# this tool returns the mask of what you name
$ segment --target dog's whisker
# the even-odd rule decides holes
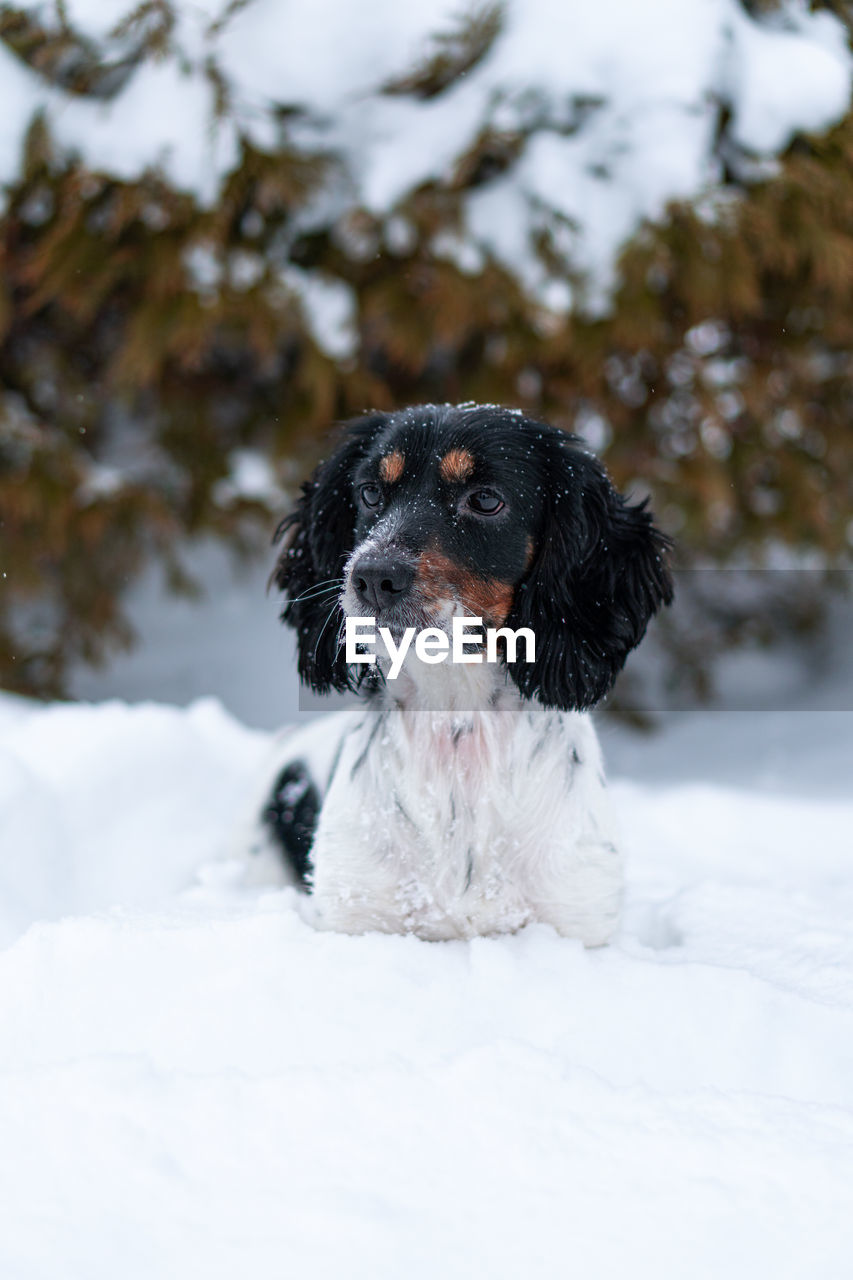
[[[330,579],[323,582],[314,584],[303,592],[296,596],[291,598],[290,603],[295,604],[303,602],[330,594],[341,589],[343,585],[343,578]]]
[[[336,600],[329,612],[323,624],[314,647],[313,656],[313,660],[316,660],[318,649],[324,633],[328,624],[335,612],[340,606]],[[336,647],[340,647],[340,643],[338,640]]]

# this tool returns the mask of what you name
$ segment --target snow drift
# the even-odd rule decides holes
[[[233,823],[262,766],[270,735],[245,729],[210,699],[184,710],[153,705],[43,706],[0,698],[0,1029],[0,1198],[0,1271],[16,1280],[156,1275],[386,1277],[553,1275],[799,1277],[846,1275],[853,1260],[853,959],[849,773],[853,758],[849,716],[814,714],[689,719],[644,751],[608,730],[608,754],[640,762],[614,789],[629,858],[629,907],[618,944],[592,953],[540,926],[510,937],[431,945],[410,937],[317,935],[301,918],[294,890],[254,883],[228,849]],[[827,746],[819,781],[803,781],[798,760]],[[715,782],[715,759],[738,778]],[[662,782],[677,760],[681,782]]]

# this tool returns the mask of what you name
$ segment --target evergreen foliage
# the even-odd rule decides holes
[[[385,222],[358,208],[307,229],[301,214],[340,161],[331,153],[308,154],[289,144],[284,110],[281,146],[265,151],[247,141],[215,207],[206,209],[153,172],[127,182],[56,153],[44,120],[32,121],[19,176],[0,219],[0,683],[23,692],[56,697],[71,659],[95,660],[129,639],[120,596],[148,556],[161,555],[184,587],[174,551],[180,535],[205,530],[236,539],[250,517],[267,528],[274,516],[261,503],[221,497],[235,448],[254,447],[273,457],[290,478],[322,454],[328,425],[368,407],[388,408],[423,400],[510,403],[589,437],[620,485],[648,490],[685,563],[726,564],[781,544],[839,564],[851,540],[851,412],[853,408],[853,116],[824,137],[798,137],[773,173],[758,173],[727,143],[725,109],[721,109],[720,152],[728,160],[727,185],[699,203],[673,205],[662,223],[642,228],[623,252],[619,285],[607,315],[555,315],[525,294],[518,280],[494,262],[457,265],[434,254],[436,236],[454,236],[464,193],[511,167],[523,140],[513,132],[483,134],[444,181],[423,185]],[[73,92],[107,98],[119,91],[131,67],[168,45],[172,22],[167,0],[149,0],[113,36],[110,59],[63,23],[51,30],[33,10],[0,5],[0,39],[39,74]],[[488,5],[437,39],[422,60],[383,89],[423,99],[440,94],[487,52],[503,21],[500,5]],[[316,337],[305,282],[342,289],[353,305],[353,349],[325,350]],[[561,257],[559,228],[543,223],[538,248],[552,269],[577,284],[577,266]],[[851,6],[824,3],[850,25]],[[578,128],[590,104],[577,102]]]

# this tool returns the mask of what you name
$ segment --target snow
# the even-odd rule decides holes
[[[223,130],[211,131],[215,98],[212,86],[202,75],[193,75],[175,62],[145,62],[132,76],[127,87],[110,103],[96,103],[71,95],[47,116],[61,149],[83,156],[90,167],[128,181],[138,177],[144,169],[159,168],[174,187],[194,191],[204,203],[213,203],[220,189],[220,176],[234,167],[238,160],[236,137]]]
[[[264,879],[235,852],[235,833],[262,776],[272,734],[243,724],[210,696],[183,706],[109,701],[41,706],[0,695],[0,1199],[0,1272],[17,1280],[183,1275],[277,1277],[294,1269],[322,1277],[540,1276],[788,1278],[848,1275],[853,1263],[853,877],[853,718],[848,652],[820,688],[787,693],[787,710],[678,714],[652,738],[599,724],[629,864],[625,924],[614,946],[590,952],[540,926],[510,937],[431,945],[410,937],[319,935],[304,921],[296,891]],[[133,601],[143,647],[87,681],[89,692],[181,697],[215,687],[254,724],[298,719],[291,657],[262,588],[266,566],[231,580],[211,546],[197,548],[190,565],[211,584],[206,602],[163,604],[149,581]],[[326,721],[313,721],[314,748],[328,746]]]
[[[737,103],[734,136],[747,149],[760,155],[771,154],[785,145],[790,137],[790,120],[795,117],[802,131],[818,131],[825,127],[827,107],[834,97],[837,103],[844,102],[848,93],[839,74],[844,51],[838,24],[826,23],[823,13],[812,26],[813,41],[803,44],[784,30],[758,33],[754,25],[746,22],[740,24],[737,42],[737,52],[732,64],[735,79],[734,96]],[[821,95],[815,94],[814,89],[826,77]]]
[[[225,507],[240,499],[264,503],[271,509],[281,508],[286,500],[279,485],[273,468],[268,458],[258,450],[245,448],[234,450],[229,457],[229,475],[215,484],[213,491],[214,500]]]
[[[524,137],[520,158],[506,174],[464,195],[459,240],[449,255],[472,270],[485,254],[506,265],[546,307],[562,311],[574,301],[564,282],[559,289],[531,245],[530,233],[536,223],[549,224],[573,264],[588,275],[584,305],[605,306],[619,248],[641,222],[661,216],[668,202],[713,191],[722,174],[714,149],[720,103],[730,108],[732,140],[752,162],[772,160],[798,131],[823,131],[842,117],[851,103],[851,58],[842,24],[828,12],[810,13],[804,0],[794,0],[759,23],[735,0],[608,0],[507,0],[503,27],[485,57],[443,93],[423,101],[381,91],[422,62],[437,35],[459,29],[459,7],[449,0],[421,0],[404,6],[390,0],[354,7],[343,0],[319,0],[306,10],[268,0],[233,6],[177,0],[177,23],[162,59],[145,61],[111,102],[95,102],[49,87],[0,44],[0,185],[15,180],[27,123],[42,108],[61,148],[78,153],[91,165],[127,178],[159,166],[176,186],[212,204],[238,158],[241,136],[266,149],[281,145],[341,155],[344,164],[299,218],[304,227],[363,208],[392,224],[407,196],[425,182],[449,179],[459,158],[489,129]],[[68,0],[64,8],[73,27],[96,42],[107,60],[129,56],[136,37],[113,34],[118,21],[136,7],[135,0]],[[329,354],[350,351],[348,299],[324,283],[305,298],[308,310],[332,311]],[[229,91],[230,110],[217,118],[209,69],[212,61]],[[283,127],[279,107],[298,108]]]
[[[186,708],[122,704],[33,706],[0,699],[2,921],[6,946],[0,954],[2,1271],[16,1277],[182,1274],[279,1276],[283,1258],[320,1276],[555,1275],[578,1269],[592,1276],[846,1275],[853,1260],[853,952],[849,837],[853,803],[836,771],[832,798],[795,793],[796,756],[770,794],[755,789],[747,768],[736,788],[713,778],[615,782],[631,870],[625,928],[615,946],[591,953],[539,926],[507,938],[432,945],[410,938],[316,934],[301,918],[293,889],[253,885],[228,847],[232,822],[263,763],[269,735],[247,731],[210,699]],[[704,749],[715,759],[729,732],[724,720]],[[804,755],[821,743],[820,733],[796,743]]]
[[[281,271],[282,281],[299,299],[306,322],[319,347],[332,358],[345,360],[353,355],[357,346],[355,321],[356,317],[355,295],[350,287],[342,282],[322,277],[316,272],[308,272],[291,265]]]

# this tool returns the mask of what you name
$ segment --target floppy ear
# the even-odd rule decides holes
[[[356,513],[352,497],[352,476],[375,433],[388,421],[385,414],[373,413],[346,424],[344,438],[333,455],[318,467],[303,487],[298,505],[279,525],[274,538],[285,542],[271,580],[288,598],[280,617],[297,632],[299,677],[318,693],[351,688],[351,680],[339,639],[343,616],[338,600],[341,591],[343,565],[353,549]]]
[[[509,673],[523,695],[564,710],[591,708],[609,691],[628,654],[643,638],[649,618],[672,599],[672,580],[665,560],[671,543],[654,525],[645,501],[631,505],[613,488],[600,462],[573,445],[573,438],[552,428],[539,437],[544,450],[547,497],[544,523],[530,569],[518,588],[505,626],[533,628],[536,639],[536,662],[510,664]]]

